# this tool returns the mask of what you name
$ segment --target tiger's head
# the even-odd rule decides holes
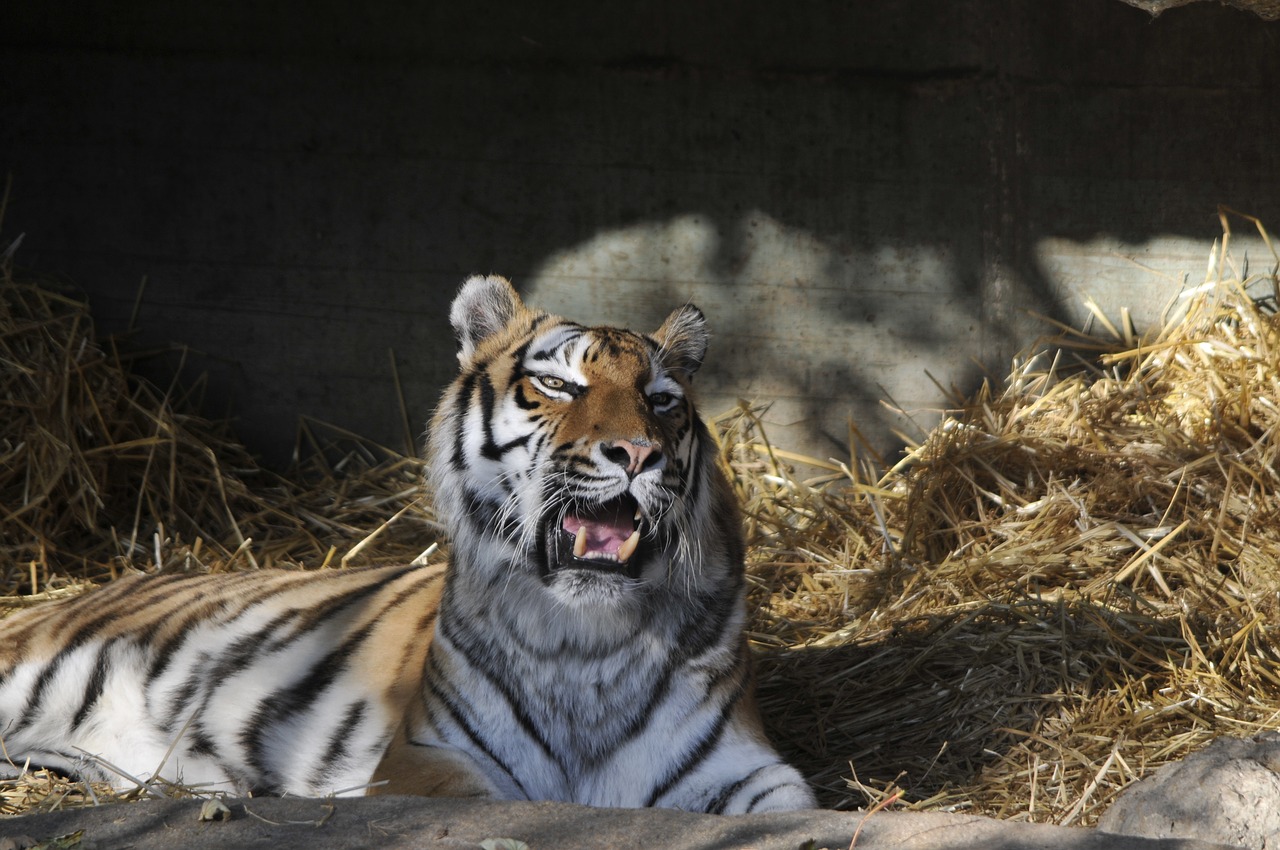
[[[708,333],[702,313],[690,304],[675,310],[655,333],[644,334],[613,327],[590,327],[526,307],[507,280],[492,276],[469,278],[454,301],[449,315],[459,342],[460,373],[445,394],[432,422],[430,475],[439,513],[452,539],[455,571],[484,586],[516,586],[519,593],[542,594],[571,605],[620,604],[662,587],[683,586],[685,593],[722,580],[741,560],[741,532],[734,498],[716,460],[715,446],[690,397],[690,381],[707,351]]]

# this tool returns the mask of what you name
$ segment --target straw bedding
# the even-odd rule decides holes
[[[1016,365],[1008,381],[954,401],[954,411],[893,466],[859,455],[842,462],[801,457],[770,444],[755,410],[746,407],[720,418],[724,449],[747,509],[754,616],[750,634],[760,653],[760,699],[772,737],[817,786],[828,806],[892,805],[1067,824],[1092,824],[1122,787],[1218,735],[1245,735],[1280,722],[1280,507],[1276,500],[1280,418],[1280,320],[1273,314],[1276,274],[1252,275],[1231,265],[1228,229],[1213,254],[1207,284],[1181,298],[1175,316],[1144,338],[1105,322],[1102,334],[1064,332]],[[0,287],[0,381],[0,593],[9,607],[78,590],[130,570],[217,570],[378,563],[444,556],[424,549],[439,533],[419,492],[420,460],[310,422],[300,427],[297,466],[286,475],[268,474],[220,428],[192,414],[189,402],[137,380],[110,342],[96,341],[85,304],[7,275]],[[0,785],[0,813],[93,802],[105,793],[42,774]],[[150,788],[139,793],[177,794],[182,789]]]
[[[216,571],[260,566],[325,565],[404,512],[429,525],[431,519],[419,497],[420,463],[329,427],[305,421],[299,427],[297,468],[287,477],[267,472],[219,425],[192,413],[189,394],[178,397],[137,379],[110,340],[96,341],[86,304],[43,285],[15,281],[7,271],[0,287],[0,411],[0,595],[11,604],[114,577],[122,570],[207,569]]]

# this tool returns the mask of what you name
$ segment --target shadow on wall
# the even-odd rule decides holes
[[[968,393],[976,387],[985,367],[1005,368],[1015,341],[1033,338],[1035,321],[984,301],[976,259],[936,243],[858,247],[824,238],[755,210],[723,223],[711,215],[693,213],[604,231],[581,243],[548,256],[528,281],[515,281],[534,305],[581,321],[655,329],[674,306],[691,301],[708,313],[714,343],[699,381],[704,413],[714,415],[743,401],[767,406],[771,438],[818,454],[847,458],[851,422],[885,455],[898,447],[895,431],[916,439],[936,422],[945,387]],[[1069,319],[1050,285],[1019,280],[1015,298],[1030,310],[1062,320]],[[1056,242],[1054,250],[1070,258],[1074,257],[1068,247]]]
[[[917,439],[936,423],[947,392],[971,393],[985,374],[1000,380],[1020,348],[1055,330],[1049,320],[1106,334],[1100,315],[1122,331],[1127,323],[1139,331],[1159,327],[1184,293],[1201,282],[1195,275],[1213,248],[1211,229],[1200,239],[1164,235],[1131,244],[1110,236],[1078,241],[1056,236],[1038,239],[1004,296],[1018,305],[1016,312],[988,302],[973,282],[982,273],[944,245],[926,244],[854,248],[779,221],[762,211],[753,211],[722,225],[713,216],[695,213],[607,230],[547,258],[528,281],[516,281],[532,304],[585,322],[655,329],[674,306],[691,301],[707,312],[714,334],[712,350],[699,380],[704,414],[713,415],[744,401],[766,407],[770,435],[784,444],[842,458],[859,440],[849,430],[849,422],[886,458],[901,445],[894,433]],[[1256,235],[1233,238],[1235,256],[1272,258],[1271,252]]]

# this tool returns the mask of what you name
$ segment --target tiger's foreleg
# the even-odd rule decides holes
[[[373,774],[368,794],[397,794],[436,797],[496,798],[501,796],[496,788],[486,777],[472,756],[452,747],[412,742],[402,728],[393,740]]]
[[[813,793],[799,772],[781,759],[764,738],[755,716],[747,716],[730,723],[719,743],[698,766],[653,801],[655,805],[720,814],[741,814],[816,808],[817,804]]]

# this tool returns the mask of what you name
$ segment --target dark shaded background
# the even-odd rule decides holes
[[[87,291],[102,331],[125,330],[145,277],[134,344],[193,348],[187,369],[209,373],[208,413],[234,415],[240,435],[273,464],[287,459],[299,414],[315,416],[400,447],[405,439],[387,351],[393,348],[415,432],[453,368],[446,304],[467,273],[506,273],[547,306],[586,319],[654,327],[674,304],[691,297],[708,307],[717,334],[704,382],[711,410],[743,397],[777,401],[775,438],[822,453],[842,453],[849,415],[885,450],[903,421],[876,403],[887,392],[909,409],[937,408],[943,397],[924,372],[972,390],[984,366],[1001,375],[1013,353],[1043,329],[1025,311],[1074,320],[1081,289],[1150,314],[1169,291],[1149,293],[1140,267],[1089,290],[1092,264],[1070,258],[1048,269],[1038,248],[1050,239],[1115,250],[1156,266],[1194,256],[1217,235],[1216,205],[1224,203],[1280,224],[1280,26],[1207,2],[1152,17],[1114,0],[922,0],[780,4],[759,0],[525,3],[167,2],[111,0],[16,4],[0,27],[0,165],[12,178],[0,249],[25,233],[16,261]],[[163,378],[177,359],[151,359],[144,368]],[[609,247],[647,233],[641,253]]]

